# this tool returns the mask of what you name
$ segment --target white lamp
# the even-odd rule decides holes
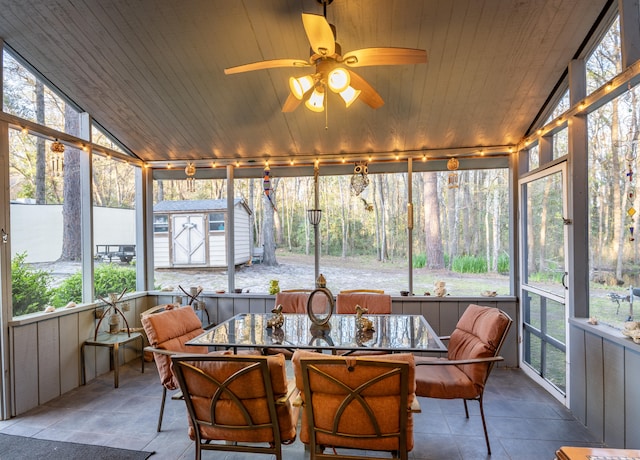
[[[343,68],[338,67],[334,69],[328,74],[327,81],[329,88],[334,92],[339,93],[344,90],[349,86],[350,82],[350,76],[348,71]]]
[[[305,106],[309,109],[315,112],[320,112],[324,111],[324,90],[322,86],[317,86],[313,91],[309,99],[305,102]]]
[[[356,90],[352,87],[351,86],[347,86],[344,90],[340,92],[340,96],[342,97],[346,105],[346,107],[349,107],[359,96],[361,92],[360,90]]]
[[[299,100],[301,100],[307,91],[312,88],[313,84],[313,78],[309,75],[297,78],[290,77],[289,82],[290,89],[293,95]]]

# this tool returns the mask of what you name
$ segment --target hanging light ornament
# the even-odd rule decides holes
[[[368,173],[368,166],[366,162],[355,163],[354,171],[353,175],[351,179],[351,188],[354,196],[359,196],[366,188],[369,184]]]
[[[50,149],[52,153],[51,163],[51,167],[54,175],[61,175],[63,168],[63,156],[65,149],[64,145],[56,139],[51,145]]]
[[[185,172],[187,176],[186,180],[187,186],[187,191],[190,192],[195,192],[195,178],[196,168],[194,164],[195,163],[189,162],[185,168]]]
[[[459,161],[455,158],[450,158],[447,163],[447,168],[450,172],[448,178],[448,188],[458,188],[458,177],[457,170],[459,166]]]
[[[277,210],[273,201],[271,197],[271,193],[273,190],[271,186],[270,177],[270,169],[268,165],[267,165],[264,170],[263,181],[263,187],[265,195],[271,204],[271,205],[276,212],[277,212]]]

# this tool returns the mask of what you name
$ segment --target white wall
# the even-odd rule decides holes
[[[62,216],[62,205],[44,205],[18,204],[12,203],[10,208],[11,216],[11,227],[10,232],[13,236],[11,240],[12,257],[19,253],[27,252],[28,256],[26,261],[31,263],[56,261],[60,256],[62,248],[63,221]],[[94,252],[96,244],[135,244],[135,210],[98,207],[94,207]]]

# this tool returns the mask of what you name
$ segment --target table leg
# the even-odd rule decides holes
[[[140,338],[141,346],[141,373],[144,373],[144,340],[141,334]]]
[[[84,385],[86,384],[86,378],[85,371],[86,373],[85,366],[85,346],[84,342],[81,346],[81,384]]]
[[[114,387],[118,389],[119,383],[119,345],[118,343],[114,343],[113,348],[113,354],[114,376]]]

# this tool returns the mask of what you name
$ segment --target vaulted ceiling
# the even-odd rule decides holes
[[[309,59],[309,46],[301,18],[302,12],[322,14],[322,6],[315,0],[21,0],[0,0],[0,38],[142,160],[151,161],[286,157],[358,153],[382,156],[389,152],[424,151],[470,147],[475,148],[516,145],[532,125],[606,5],[607,0],[334,0],[327,8],[327,20],[337,27],[337,40],[345,51],[371,47],[401,47],[425,49],[429,58],[427,64],[361,67],[358,71],[379,93],[386,103],[375,111],[359,100],[347,109],[336,94],[329,95],[327,112],[315,114],[301,105],[295,112],[284,113],[280,110],[289,93],[288,78],[309,73],[301,68],[278,68],[225,76],[224,68],[267,59],[290,58]]]

